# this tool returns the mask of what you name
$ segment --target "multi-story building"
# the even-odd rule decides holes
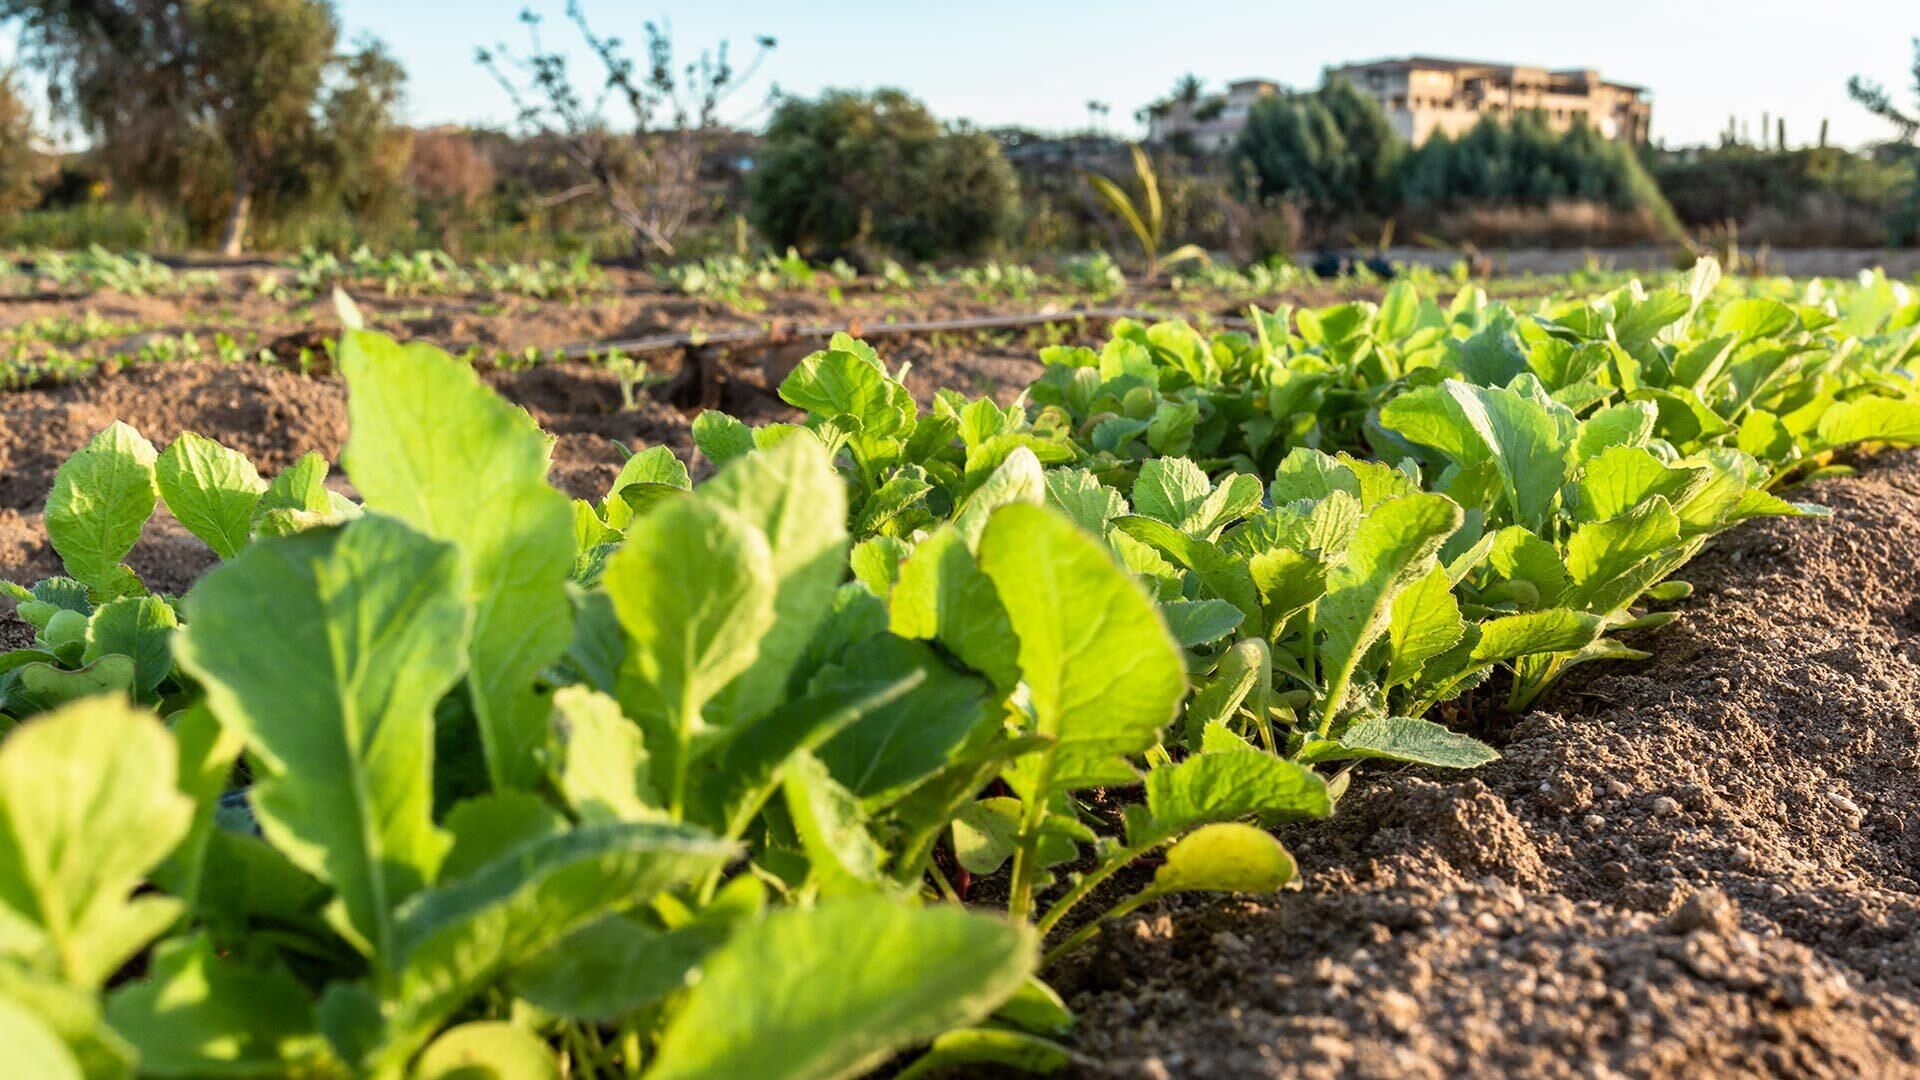
[[[1184,143],[1195,153],[1215,153],[1229,149],[1245,125],[1252,106],[1262,98],[1281,92],[1279,83],[1261,79],[1244,79],[1230,83],[1225,93],[1205,95],[1175,96],[1149,106],[1144,112],[1148,127],[1147,143],[1158,145]]]
[[[1642,87],[1602,80],[1593,69],[1551,70],[1544,68],[1417,56],[1344,65],[1329,74],[1344,77],[1379,101],[1391,123],[1407,141],[1417,146],[1437,131],[1457,138],[1487,115],[1510,117],[1520,111],[1539,110],[1556,130],[1565,130],[1581,119],[1607,137],[1641,144],[1648,140],[1652,105],[1649,93]]]

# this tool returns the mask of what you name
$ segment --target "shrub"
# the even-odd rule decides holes
[[[1234,168],[1244,177],[1243,189],[1253,196],[1297,202],[1323,223],[1362,212],[1390,213],[1396,201],[1394,168],[1405,148],[1377,103],[1338,77],[1314,92],[1270,96],[1255,105],[1233,151]]]
[[[12,71],[0,67],[0,213],[9,214],[31,207],[39,200],[38,179],[44,169],[45,161],[37,146],[38,141],[31,110],[20,94],[18,81]]]
[[[1564,133],[1554,131],[1542,113],[1530,111],[1517,114],[1510,122],[1487,116],[1457,140],[1437,134],[1405,158],[1398,178],[1405,206],[1444,208],[1470,202],[1542,207],[1569,200],[1595,203],[1623,211],[1644,211],[1670,239],[1681,232],[1673,211],[1628,144],[1612,140],[1580,121]]]
[[[766,149],[748,184],[752,221],[774,247],[833,249],[873,245],[918,258],[979,252],[1006,234],[1017,211],[1017,184],[995,141],[982,133],[946,130],[922,104],[899,90],[883,89],[875,92],[829,91],[816,100],[789,100],[777,108],[766,133]]]
[[[1898,201],[1905,174],[1897,165],[1829,146],[1780,151],[1731,144],[1698,153],[1663,155],[1653,163],[1653,174],[1682,224],[1695,229],[1735,223],[1746,241],[1791,245],[1871,246],[1886,242],[1886,218]]]

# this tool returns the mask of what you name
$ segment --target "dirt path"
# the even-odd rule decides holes
[[[1804,494],[1835,509],[1832,521],[1757,522],[1740,528],[1684,574],[1700,588],[1681,622],[1651,634],[1652,662],[1607,666],[1566,688],[1507,735],[1504,760],[1464,780],[1409,771],[1364,782],[1332,822],[1288,836],[1308,875],[1305,890],[1270,900],[1195,901],[1161,908],[1112,927],[1060,980],[1084,1020],[1079,1049],[1106,1064],[1094,1074],[1149,1077],[1746,1076],[1920,1076],[1920,783],[1920,453],[1882,457],[1857,478],[1822,483]]]

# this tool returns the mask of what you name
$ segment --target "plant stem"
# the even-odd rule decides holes
[[[1123,849],[1115,854],[1111,859],[1090,871],[1065,894],[1057,900],[1036,925],[1043,936],[1051,931],[1071,909],[1114,874],[1139,857],[1158,846],[1157,842]]]
[[[956,905],[962,905],[964,902],[951,882],[936,862],[929,862],[928,871],[933,878],[938,889],[948,901]]]
[[[1025,923],[1032,908],[1034,878],[1038,869],[1036,864],[1039,841],[1039,829],[1045,817],[1048,793],[1051,789],[1054,769],[1054,754],[1050,752],[1044,755],[1039,775],[1025,806],[1013,859],[1008,909],[1009,917],[1016,922]]]
[[[1105,922],[1124,917],[1145,904],[1166,894],[1150,889],[1123,900],[1095,919],[1091,920],[1062,942],[1045,953],[1041,962],[1042,969],[1049,966],[1093,937]]]

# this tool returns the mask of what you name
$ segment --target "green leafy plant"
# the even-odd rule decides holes
[[[1127,227],[1140,247],[1146,264],[1145,277],[1148,282],[1155,280],[1161,268],[1192,260],[1206,260],[1205,250],[1193,244],[1183,245],[1163,254],[1163,217],[1157,177],[1146,153],[1139,146],[1131,146],[1132,161],[1141,192],[1140,202],[1136,203],[1118,183],[1096,173],[1087,173],[1088,182],[1114,213]]]

